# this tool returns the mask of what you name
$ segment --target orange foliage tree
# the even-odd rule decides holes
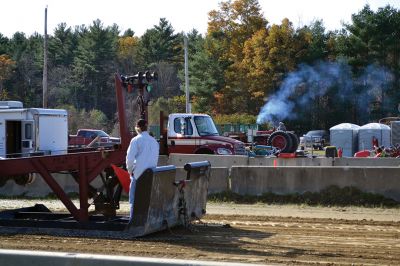
[[[0,98],[1,100],[5,100],[7,97],[7,93],[5,89],[3,87],[3,82],[9,78],[15,65],[15,61],[12,60],[8,55],[4,54],[2,55],[0,55]]]

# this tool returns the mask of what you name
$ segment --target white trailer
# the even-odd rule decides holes
[[[14,101],[0,101],[0,157],[20,157],[31,156],[37,154],[63,154],[67,153],[68,143],[68,115],[66,110],[60,109],[27,108],[23,108],[22,103]]]

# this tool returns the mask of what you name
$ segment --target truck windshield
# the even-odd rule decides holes
[[[194,119],[195,124],[197,128],[199,135],[203,136],[208,135],[219,135],[219,134],[215,125],[211,117],[205,116],[195,116]]]

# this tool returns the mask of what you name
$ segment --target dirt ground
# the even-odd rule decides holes
[[[296,264],[300,265],[311,264],[344,265],[400,265],[400,209],[316,207],[289,205],[268,205],[262,204],[248,205],[210,203],[207,207],[207,214],[202,220],[204,224],[195,224],[192,229],[178,228],[131,240],[120,240],[58,237],[45,235],[0,234],[0,249],[14,249],[56,251],[84,253],[111,254],[120,255],[219,261],[240,262],[263,264]],[[0,200],[0,209],[15,208],[30,203],[26,201],[12,200]],[[54,210],[63,210],[58,201],[47,201],[45,205]],[[128,208],[127,204],[122,204],[122,212],[127,212]]]

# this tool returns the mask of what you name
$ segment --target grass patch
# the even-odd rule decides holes
[[[400,207],[400,202],[390,199],[378,194],[363,192],[357,188],[353,187],[348,187],[340,188],[337,186],[330,186],[319,192],[306,192],[302,194],[297,193],[281,195],[270,192],[262,194],[261,196],[241,195],[229,191],[210,195],[208,197],[209,201],[222,202],[227,202],[251,204],[256,203],[281,204],[304,204],[312,206],[351,206],[374,207]]]

